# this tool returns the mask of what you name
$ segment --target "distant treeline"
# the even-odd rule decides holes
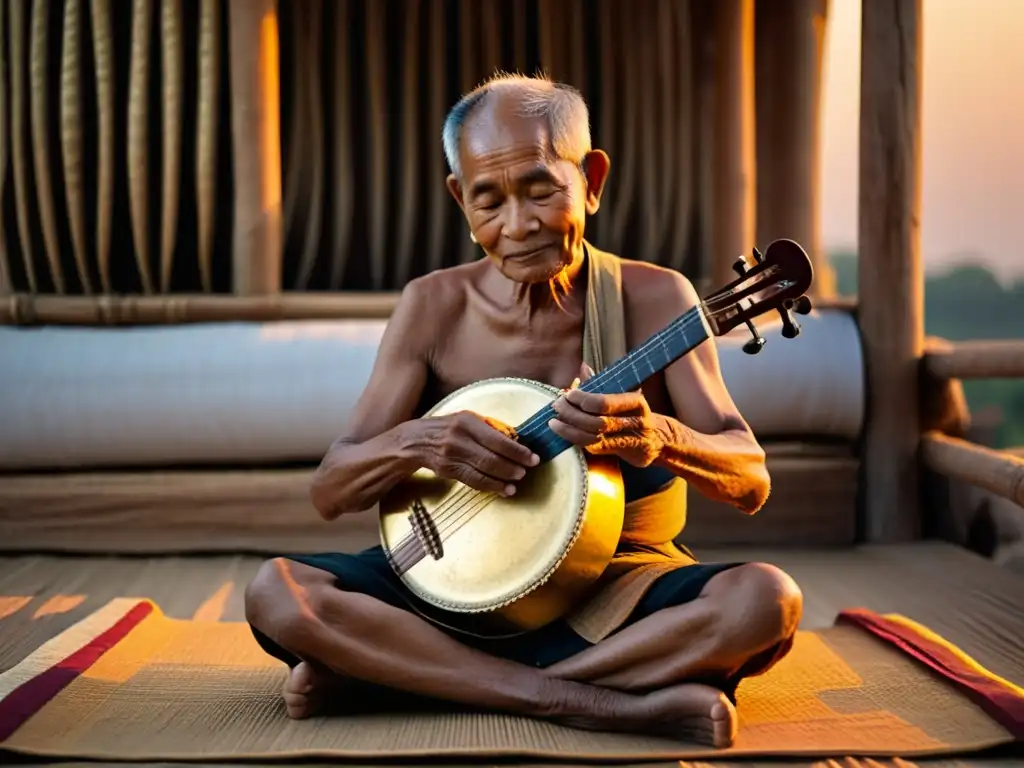
[[[1008,287],[1000,283],[992,272],[980,265],[966,264],[926,276],[925,299],[925,325],[927,334],[952,340],[1024,338],[1024,279]],[[996,447],[1024,446],[1024,380],[984,380],[964,382],[965,390],[972,413],[994,405],[1002,410],[1005,419],[996,436]],[[836,274],[837,292],[845,296],[855,296],[857,292],[857,255],[850,252],[834,252],[829,256]]]

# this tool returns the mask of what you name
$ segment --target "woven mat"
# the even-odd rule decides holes
[[[666,739],[579,731],[535,720],[485,714],[435,713],[388,713],[291,721],[285,716],[279,693],[287,669],[261,652],[244,623],[170,619],[148,600],[121,597],[59,635],[0,677],[0,751],[70,759],[210,761],[315,758],[384,760],[423,757],[529,757],[601,762],[748,756],[935,755],[970,751],[1024,740],[1024,691],[990,674],[939,637],[901,617],[856,610],[843,613],[835,626],[816,632],[800,632],[790,655],[766,675],[744,681],[737,696],[741,730],[734,748],[717,751]]]

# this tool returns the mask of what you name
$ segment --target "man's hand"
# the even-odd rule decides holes
[[[607,395],[584,392],[573,387],[551,405],[559,417],[549,422],[550,428],[562,438],[595,454],[614,455],[634,466],[647,467],[659,456],[663,445],[663,439],[656,425],[657,420],[641,391]],[[584,363],[580,377],[583,382],[594,374]]]
[[[510,496],[515,493],[515,483],[524,477],[527,469],[539,464],[539,458],[531,450],[514,439],[514,430],[506,425],[469,411],[463,411],[450,415],[422,420],[428,431],[429,456],[424,465],[440,477],[458,481],[477,490]]]

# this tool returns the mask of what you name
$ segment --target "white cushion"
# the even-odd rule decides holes
[[[349,412],[367,382],[385,322],[348,320],[265,323],[234,323],[124,328],[0,328],[0,467],[9,469],[273,462],[319,459],[345,424]],[[821,312],[802,318],[805,333],[795,341],[780,338],[777,323],[760,326],[769,343],[759,356],[749,357],[740,350],[745,338],[737,334],[719,340],[723,375],[737,403],[760,437],[797,434],[852,438],[859,432],[864,400],[859,339],[854,321],[844,312]]]

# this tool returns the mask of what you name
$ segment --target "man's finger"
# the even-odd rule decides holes
[[[560,398],[554,402],[553,407],[560,420],[583,431],[593,434],[600,434],[608,430],[607,417],[590,414],[574,406],[564,399]]]
[[[566,423],[558,419],[552,419],[547,423],[553,432],[574,445],[581,446],[589,446],[600,440],[599,435],[584,431],[576,427]]]
[[[606,394],[589,393],[576,389],[568,392],[565,397],[568,401],[582,410],[592,414],[605,415],[620,414],[632,411],[642,410],[644,401],[642,393],[633,392],[614,394]]]
[[[483,446],[500,455],[524,466],[534,466],[539,462],[539,458],[527,447],[498,429],[492,427],[488,424],[481,424],[481,429],[472,435]]]

